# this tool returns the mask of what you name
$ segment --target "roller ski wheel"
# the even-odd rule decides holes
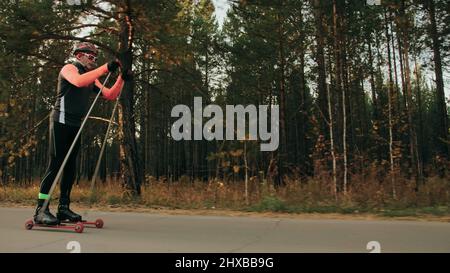
[[[31,230],[33,228],[34,224],[33,220],[29,220],[25,223],[25,227],[27,230]]]
[[[80,233],[82,233],[84,229],[84,225],[81,223],[77,223],[74,227],[75,232]]]
[[[95,222],[95,224],[96,228],[100,229],[103,228],[104,224],[103,220],[101,219],[97,219]]]

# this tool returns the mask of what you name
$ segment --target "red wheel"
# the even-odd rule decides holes
[[[84,228],[83,224],[79,223],[77,223],[74,228],[77,233],[82,233],[84,229]]]
[[[25,227],[27,230],[31,230],[33,228],[34,224],[35,223],[31,220],[29,220],[25,223]]]
[[[95,224],[96,228],[100,228],[99,229],[103,227],[104,225],[104,223],[102,219],[97,219],[95,222]]]

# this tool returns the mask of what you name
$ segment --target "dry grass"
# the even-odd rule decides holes
[[[396,179],[396,199],[392,195],[392,185],[386,182],[380,183],[372,177],[353,177],[347,195],[340,193],[336,201],[331,188],[330,179],[326,177],[302,182],[296,179],[287,179],[284,187],[275,188],[271,184],[253,177],[249,182],[249,204],[246,205],[244,193],[244,182],[239,182],[214,180],[207,183],[199,181],[191,182],[187,179],[183,178],[176,182],[158,181],[150,178],[142,188],[141,198],[134,199],[125,194],[119,183],[110,180],[98,187],[95,194],[91,195],[88,181],[83,181],[78,185],[74,186],[72,193],[72,203],[80,205],[94,205],[98,207],[112,207],[125,205],[152,208],[198,209],[220,209],[246,211],[269,212],[318,213],[341,213],[345,214],[366,213],[373,213],[388,216],[415,216],[423,214],[428,214],[446,216],[450,215],[450,180],[435,177],[427,179],[424,185],[416,193],[413,182],[403,179]],[[27,186],[2,186],[0,192],[0,202],[27,205],[34,205],[39,188],[37,183]],[[53,196],[59,196],[57,191]]]

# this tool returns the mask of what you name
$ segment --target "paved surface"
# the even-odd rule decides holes
[[[90,211],[82,215],[90,219],[102,218],[105,222],[104,229],[86,228],[82,234],[70,231],[36,228],[25,230],[24,223],[33,214],[33,209],[15,208],[0,208],[0,252],[70,252],[67,247],[70,241],[80,242],[81,252],[224,252],[228,253],[245,252],[368,252],[367,244],[372,241],[378,241],[382,252],[450,252],[450,223],[401,221],[308,220],[258,217],[198,216],[163,215],[144,213],[119,213]]]

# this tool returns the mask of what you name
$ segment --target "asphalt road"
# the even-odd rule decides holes
[[[168,215],[149,213],[125,213],[89,211],[82,214],[90,219],[102,218],[105,223],[104,229],[85,228],[83,233],[79,234],[72,231],[37,228],[30,230],[24,229],[24,223],[33,213],[33,209],[15,208],[0,208],[0,252],[69,252],[73,245],[82,252],[154,252],[162,253],[179,252],[197,253],[202,252],[238,253],[253,252],[259,253],[270,252],[286,252],[290,253],[309,252],[369,252],[368,245],[373,245],[382,252],[443,252],[450,253],[450,223],[406,221],[387,221],[309,220],[280,218],[252,217]]]

